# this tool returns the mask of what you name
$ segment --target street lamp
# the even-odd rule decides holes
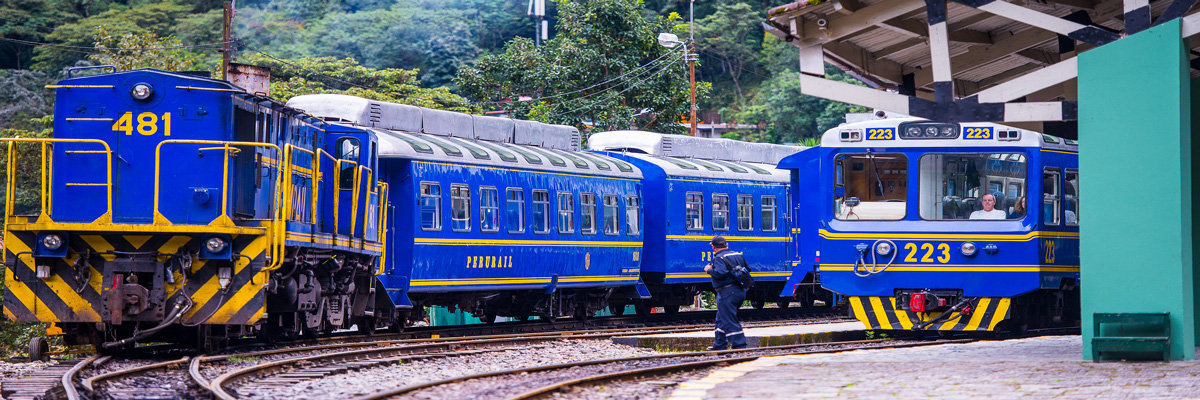
[[[677,35],[669,33],[660,33],[657,38],[659,44],[668,48],[673,48],[677,45],[683,44],[689,66],[690,86],[690,128],[689,133],[692,137],[697,135],[697,111],[695,89],[695,62],[699,55],[691,53],[694,49],[694,22],[692,15],[692,6],[694,0],[689,3],[689,40],[685,42],[680,41]],[[688,48],[689,43],[693,48]]]

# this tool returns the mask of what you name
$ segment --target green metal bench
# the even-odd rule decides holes
[[[1164,361],[1170,360],[1170,322],[1169,313],[1095,313],[1093,317],[1094,323],[1094,336],[1092,340],[1092,350],[1093,360],[1100,361],[1102,355],[1107,355],[1133,353],[1161,353]],[[1117,325],[1109,328],[1109,332],[1116,336],[1102,336],[1101,324]]]

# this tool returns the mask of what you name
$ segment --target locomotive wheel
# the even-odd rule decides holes
[[[790,301],[786,300],[776,301],[777,306],[781,309],[785,309],[789,307],[790,303]]]
[[[583,321],[587,320],[590,316],[586,306],[581,304],[574,308],[573,316],[575,320],[579,321]]]
[[[679,311],[681,307],[681,306],[677,304],[673,304],[671,305],[664,305],[664,312],[669,315],[676,315]]]
[[[361,317],[357,323],[358,327],[357,329],[359,333],[367,336],[374,335],[376,331],[376,322],[374,318],[368,317]]]
[[[29,361],[49,361],[49,350],[48,343],[45,338],[40,336],[31,338],[28,344],[29,356]]]
[[[643,302],[640,302],[635,305],[635,313],[639,316],[644,317],[650,315],[652,307],[651,307]]]
[[[481,317],[482,322],[486,324],[494,324],[495,322],[497,317],[495,312],[487,311]]]
[[[765,300],[757,299],[753,299],[755,300],[750,300],[750,303],[753,308],[758,309],[760,310],[764,308],[766,304]]]
[[[622,316],[624,313],[627,304],[613,302],[608,305],[608,309],[610,313],[614,316]]]

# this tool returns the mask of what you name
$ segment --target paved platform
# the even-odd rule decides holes
[[[794,325],[744,329],[748,345],[752,347],[825,342],[839,340],[855,340],[864,338],[865,332],[864,325],[859,321],[833,323]],[[702,350],[712,345],[714,340],[714,330],[709,330],[679,333],[614,337],[613,343],[651,348],[661,351],[695,351]]]
[[[830,354],[769,357],[720,369],[701,379],[683,383],[670,395],[673,400],[796,398],[908,399],[914,398],[999,399],[1034,398],[1097,399],[1121,398],[1138,399],[1200,399],[1200,361],[1170,362],[1091,362],[1082,360],[1081,336],[1058,336],[1001,341],[994,341],[882,350],[862,350]]]

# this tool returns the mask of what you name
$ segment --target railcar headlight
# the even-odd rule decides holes
[[[975,244],[971,242],[964,242],[961,246],[961,253],[965,256],[972,256],[977,252],[977,248]]]
[[[54,234],[48,234],[42,238],[42,243],[46,250],[54,251],[59,249],[63,245],[63,241],[60,235]]]
[[[205,246],[208,251],[212,253],[216,253],[220,252],[225,248],[226,244],[222,238],[218,237],[212,237],[205,242]]]
[[[133,98],[140,101],[144,101],[149,99],[153,94],[153,90],[152,86],[146,83],[138,83],[133,86],[130,93]]]
[[[875,248],[877,254],[881,256],[885,256],[891,253],[893,249],[891,244],[887,242],[879,242]]]

